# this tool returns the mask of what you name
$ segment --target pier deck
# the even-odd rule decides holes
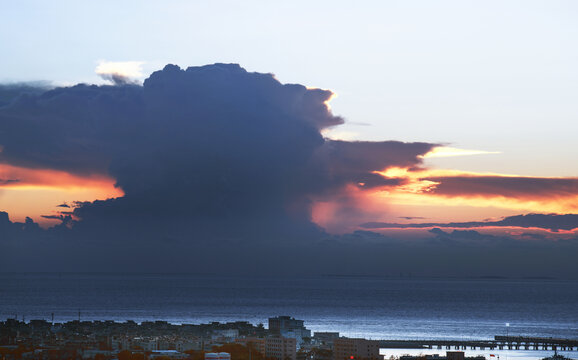
[[[454,349],[458,350],[475,349],[486,350],[484,349],[496,350],[502,350],[506,349],[513,350],[551,350],[578,351],[578,339],[564,339],[531,337],[507,336],[495,336],[493,340],[380,340],[380,348],[403,348]]]

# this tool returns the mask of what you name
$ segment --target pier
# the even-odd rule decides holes
[[[380,340],[380,348],[436,349],[457,350],[465,350],[469,349],[474,350],[478,349],[483,350],[487,349],[492,350],[551,350],[578,351],[578,339],[562,339],[534,337],[506,336],[495,336],[493,340]]]

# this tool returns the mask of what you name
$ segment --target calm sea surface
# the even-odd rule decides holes
[[[547,280],[439,280],[350,277],[274,278],[245,278],[172,274],[125,275],[119,274],[0,274],[0,320],[16,316],[20,319],[49,319],[52,312],[57,322],[77,319],[79,310],[82,320],[164,320],[174,323],[200,323],[244,320],[255,324],[266,323],[269,316],[286,315],[305,320],[305,326],[314,331],[337,331],[346,336],[379,339],[492,339],[494,335],[512,335],[569,338],[578,338],[578,282]],[[532,356],[523,356],[522,352],[509,352],[509,357],[538,358],[538,352],[531,352]],[[397,355],[396,351],[385,351],[386,356]],[[576,351],[568,355],[578,357]]]

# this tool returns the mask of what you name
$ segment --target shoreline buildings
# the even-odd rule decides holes
[[[146,321],[139,324],[133,321],[120,322],[108,321],[72,321],[64,323],[54,323],[43,320],[31,320],[27,322],[9,319],[0,323],[0,359],[6,360],[27,359],[55,360],[59,359],[132,360],[165,359],[212,360],[384,360],[379,353],[381,341],[356,338],[340,337],[338,332],[317,332],[311,337],[311,331],[305,328],[304,321],[285,316],[269,318],[269,330],[261,324],[257,325],[243,322],[174,325],[165,321]],[[441,357],[421,360],[468,360],[463,358],[463,352],[448,352],[447,359]],[[409,358],[401,360],[415,360]]]

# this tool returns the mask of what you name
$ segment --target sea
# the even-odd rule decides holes
[[[431,339],[488,340],[497,335],[543,337],[578,339],[578,281],[545,279],[456,279],[357,277],[331,275],[293,278],[283,277],[247,277],[189,274],[47,273],[0,273],[0,320],[16,317],[20,320],[50,319],[53,313],[55,323],[76,320],[152,321],[162,320],[177,324],[244,321],[267,326],[267,318],[285,314],[305,321],[305,326],[313,331],[339,332],[343,336],[373,339]],[[552,355],[552,351],[479,350],[475,351],[467,349],[466,356],[482,355],[516,359],[533,360]],[[405,354],[444,354],[446,349],[381,349],[386,358]],[[578,360],[578,350],[561,353]]]

